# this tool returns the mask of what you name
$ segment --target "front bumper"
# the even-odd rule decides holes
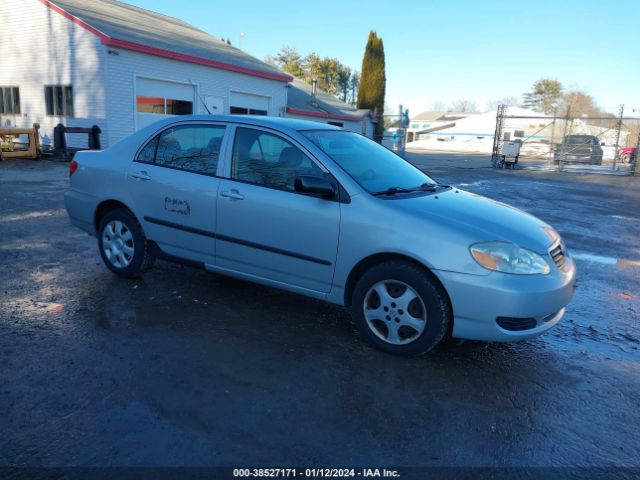
[[[464,339],[506,342],[526,339],[539,335],[553,327],[563,316],[565,307],[570,303],[574,293],[576,277],[575,263],[567,255],[567,262],[561,271],[554,267],[549,275],[515,275],[492,272],[488,275],[482,276],[440,271],[435,272],[448,292],[452,305],[454,317],[453,337]],[[517,319],[535,319],[534,327],[522,330],[508,330],[499,326],[497,322],[498,316]]]

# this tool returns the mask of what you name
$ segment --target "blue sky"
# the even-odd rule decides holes
[[[436,100],[448,104],[458,99],[470,99],[483,109],[485,102],[511,96],[520,97],[538,79],[544,77],[558,78],[565,86],[583,90],[592,95],[600,105],[613,112],[620,103],[625,103],[629,112],[634,108],[640,111],[640,0],[539,0],[528,2],[492,0],[451,0],[361,1],[339,0],[308,1],[302,0],[191,0],[180,2],[173,0],[124,0],[136,5],[180,18],[218,37],[230,38],[236,47],[243,32],[241,49],[261,59],[276,52],[284,45],[294,46],[302,55],[312,52],[335,57],[359,71],[369,30],[374,28],[384,40],[387,72],[387,103],[394,106],[400,103],[410,108],[412,114],[429,109]]]

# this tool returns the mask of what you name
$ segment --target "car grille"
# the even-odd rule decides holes
[[[561,244],[560,244],[554,248],[549,252],[554,262],[560,270],[564,265],[565,265],[566,261],[565,253],[564,252]]]

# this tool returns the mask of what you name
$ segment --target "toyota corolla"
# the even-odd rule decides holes
[[[64,197],[71,223],[97,237],[98,249],[107,268],[125,279],[140,276],[160,258],[276,287],[348,307],[359,330],[375,346],[395,354],[414,355],[430,351],[447,336],[486,341],[509,341],[527,339],[547,331],[560,320],[573,295],[576,275],[575,265],[558,233],[543,221],[510,206],[438,182],[397,155],[361,135],[329,125],[290,119],[236,116],[185,116],[169,118],[147,127],[102,152],[79,152],[70,165],[70,187]]]

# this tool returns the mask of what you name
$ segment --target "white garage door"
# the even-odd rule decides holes
[[[251,94],[235,92],[230,92],[230,113],[233,114],[268,115],[271,97],[269,97]]]
[[[139,129],[168,116],[177,115],[185,115],[194,113],[194,87],[186,84],[143,78],[136,78],[136,128]]]

